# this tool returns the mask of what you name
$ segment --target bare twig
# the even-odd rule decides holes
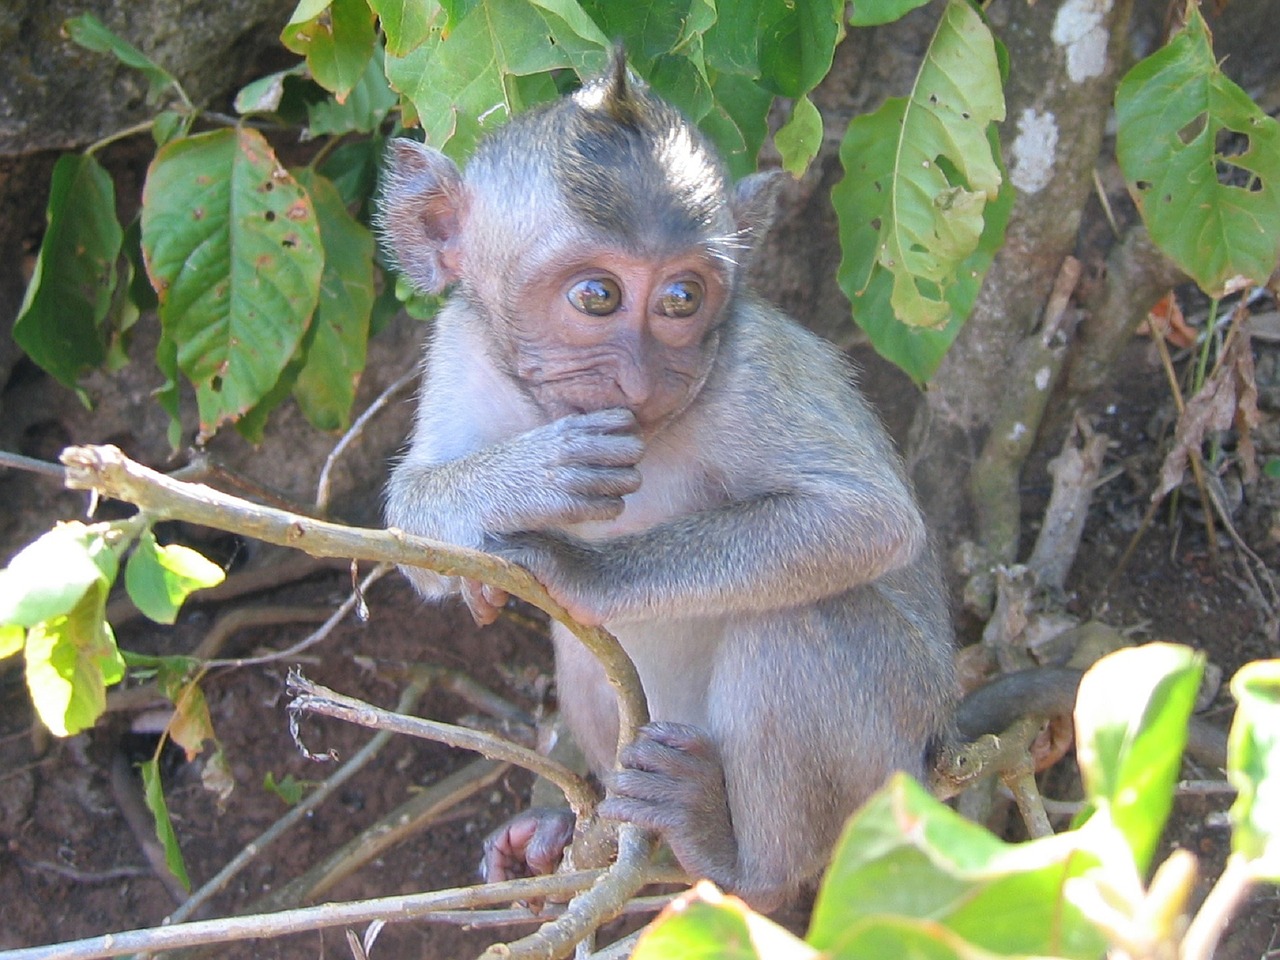
[[[1101,469],[1108,439],[1105,435],[1095,433],[1084,418],[1077,415],[1074,428],[1069,433],[1058,456],[1049,463],[1049,470],[1055,480],[1040,532],[1027,564],[1041,585],[1061,590],[1077,554],[1090,503]]]
[[[296,699],[288,706],[292,718],[309,712],[345,720],[366,727],[423,738],[474,751],[490,758],[519,765],[556,784],[564,794],[575,814],[580,817],[588,815],[596,803],[596,794],[586,781],[565,767],[536,752],[481,731],[455,725],[413,717],[382,709],[357,699],[345,696],[308,680],[295,670],[290,673],[286,686]]]
[[[20,470],[64,482],[66,474],[65,468],[60,465],[14,453],[7,451],[0,451],[0,467]]]
[[[529,572],[496,556],[407,534],[399,530],[377,530],[340,525],[257,504],[200,485],[178,482],[127,458],[117,447],[107,446],[69,447],[61,456],[68,469],[67,485],[133,503],[155,517],[179,519],[298,549],[314,556],[340,557],[429,568],[439,574],[484,581],[543,610],[566,627],[598,658],[619,701],[620,742],[629,742],[648,718],[642,688],[633,664],[612,635],[600,628],[587,628],[572,619]]]
[[[568,897],[597,883],[604,871],[590,870],[484,885],[342,903],[333,903],[263,915],[192,922],[128,931],[56,944],[0,952],[0,960],[94,960],[141,952],[153,952],[270,937],[340,926],[357,925],[382,919],[398,922],[418,919],[436,911],[502,904],[533,898]]]
[[[259,854],[314,811],[340,787],[376,757],[392,736],[389,732],[379,732],[328,778],[264,832],[251,842],[213,877],[183,902],[168,918],[168,923],[179,923],[191,917],[195,911],[216,894]],[[402,693],[397,706],[398,711],[411,711],[428,687],[428,680],[410,682]]]
[[[331,496],[331,474],[336,464],[349,445],[363,432],[365,426],[389,402],[392,397],[415,379],[419,373],[419,369],[416,365],[385,388],[382,392],[354,422],[330,452],[321,470],[318,482],[315,503],[315,510],[322,515],[327,514]]]
[[[511,767],[507,763],[485,759],[477,759],[418,792],[295,879],[269,893],[250,908],[250,912],[264,912],[289,908],[320,897],[362,866],[435,822],[442,813],[493,783]],[[381,731],[374,739],[391,737],[390,731]],[[525,922],[533,918],[525,911]]]

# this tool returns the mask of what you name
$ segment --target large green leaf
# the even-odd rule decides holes
[[[175,141],[160,151],[151,165],[143,195],[142,228],[147,271],[160,299],[160,316],[166,337],[176,346],[178,364],[195,386],[203,436],[213,433],[220,424],[243,415],[268,394],[298,347],[317,303],[323,258],[318,226],[310,197],[280,165],[261,133],[238,127]]]
[[[913,326],[941,329],[956,321],[949,294],[968,258],[978,249],[985,231],[984,212],[998,194],[1002,177],[988,137],[988,126],[1004,117],[998,61],[991,33],[965,0],[950,0],[908,99],[891,99],[873,114],[857,118],[849,127],[840,151],[846,177],[833,189],[843,253],[839,276],[840,285],[853,300],[868,290],[879,272],[891,276],[890,306],[898,321]]]
[[[376,293],[373,274],[374,240],[369,231],[350,216],[334,183],[309,170],[298,172],[299,179],[313,198],[325,252],[325,264],[314,325],[316,333],[307,350],[306,360],[292,390],[304,415],[314,426],[328,431],[347,427],[359,377],[364,368],[371,312]]]
[[[1220,295],[1227,280],[1241,274],[1260,284],[1274,271],[1280,251],[1280,123],[1263,113],[1217,66],[1206,25],[1196,6],[1189,5],[1187,24],[1166,46],[1134,66],[1116,90],[1117,154],[1124,175],[1154,242],[1211,295]],[[1230,149],[1232,137],[1244,145],[1238,152]]]
[[[391,84],[409,102],[423,126],[427,142],[458,157],[469,155],[479,137],[526,108],[514,78],[569,67],[583,76],[597,72],[605,63],[608,40],[572,0],[478,0],[460,12],[460,16],[445,36],[445,9],[438,10],[426,41],[403,57],[388,55],[385,68]]]
[[[848,292],[852,302],[855,321],[866,333],[877,352],[898,366],[918,384],[923,385],[931,379],[972,310],[987,272],[1003,243],[1005,232],[1015,199],[1014,191],[1005,189],[985,209],[983,231],[977,249],[956,268],[954,281],[946,289],[946,301],[950,308],[950,316],[945,326],[936,329],[907,325],[896,318],[891,301],[893,278],[889,271],[876,270],[865,290]],[[998,150],[995,127],[991,126],[989,136],[993,151]]]
[[[78,375],[107,358],[107,339],[104,324],[111,306],[117,281],[116,265],[124,235],[115,214],[115,191],[110,177],[92,156],[65,153],[54,166],[47,209],[47,228],[13,332],[14,339],[36,363],[65,385],[74,387]]]
[[[332,0],[328,6],[313,16],[301,20],[311,11],[299,8],[281,33],[281,41],[292,52],[305,57],[312,76],[320,85],[333,92],[341,103],[364,74],[376,47],[374,16],[366,0]]]
[[[709,883],[702,883],[667,908],[644,932],[631,955],[632,960],[668,960],[675,957],[684,960],[816,960],[818,953],[769,919],[751,911],[742,901],[722,895]]]
[[[44,621],[69,614],[90,590],[101,586],[105,591],[115,579],[118,563],[100,527],[90,527],[78,522],[65,522],[59,524],[15,555],[6,568],[0,571],[0,623],[30,628]]]
[[[1255,875],[1280,884],[1280,659],[1249,663],[1237,673],[1230,684],[1238,706],[1229,737],[1228,776],[1239,793],[1231,810],[1234,849],[1251,860]]]
[[[379,17],[386,38],[387,48],[393,55],[402,57],[427,40],[430,34],[433,14],[440,8],[433,0],[369,0],[369,4]]]
[[[815,905],[807,942],[832,957],[953,956],[976,957],[986,950],[996,954],[1092,958],[1101,955],[1103,940],[1073,905],[1063,902],[1066,885],[1099,863],[1077,835],[1065,834],[1021,844],[1007,844],[934,799],[908,776],[896,775],[853,816],[838,844]]]
[[[873,26],[893,22],[912,10],[924,5],[929,0],[852,0],[849,24],[856,27]]]
[[[1102,659],[1087,672],[1080,686],[1075,709],[1077,756],[1088,802],[1105,813],[1127,839],[1139,870],[1147,869],[1169,813],[1191,715],[1202,672],[1203,656],[1185,647],[1154,642],[1137,648],[1124,649]]]
[[[139,70],[146,76],[149,85],[148,100],[154,102],[165,88],[176,82],[172,75],[131,44],[110,31],[101,20],[92,14],[84,14],[65,21],[64,28],[72,40],[79,45],[93,51],[112,55],[127,66]]]
[[[835,48],[843,36],[843,0],[806,0],[800,3],[765,0],[760,4],[759,33],[759,58],[762,85],[779,95],[793,98],[802,96],[815,87],[830,70]]]
[[[311,136],[338,135],[353,132],[372,133],[379,128],[399,99],[387,83],[382,54],[378,50],[369,61],[362,75],[343,101],[339,101],[336,96],[307,104],[308,130]]]

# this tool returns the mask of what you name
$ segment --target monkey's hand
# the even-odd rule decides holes
[[[578,622],[589,627],[602,626],[612,611],[609,592],[595,586],[595,576],[599,571],[596,548],[586,541],[559,535],[535,533],[524,533],[499,538],[495,543],[487,545],[488,549],[510,561],[525,567],[545,586],[553,598]]]
[[[534,875],[549,874],[555,870],[573,836],[575,817],[567,808],[531,808],[518,814],[486,838],[480,872],[482,879],[490,883]]]
[[[638,490],[641,480],[636,465],[644,455],[644,442],[638,434],[635,415],[623,408],[614,408],[566,416],[513,438],[479,455],[473,478],[475,492],[482,497],[482,526],[489,535],[542,530],[574,523],[615,519],[624,509],[623,497]]]
[[[652,722],[642,727],[635,741],[625,747],[619,757],[621,768],[608,779],[608,794],[597,810],[602,817],[627,821],[660,833],[689,877],[708,878],[724,889],[737,891],[740,887],[736,838],[733,830],[723,769],[718,751],[708,736],[695,726],[670,722]]]

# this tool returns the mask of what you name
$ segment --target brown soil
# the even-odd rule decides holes
[[[35,736],[20,673],[10,662],[0,672],[0,948],[42,944],[158,924],[175,904],[149,868],[112,792],[110,768],[116,752],[139,748],[129,716],[113,714],[93,732],[64,742]],[[403,664],[419,662],[458,669],[530,712],[546,706],[551,657],[536,622],[516,617],[479,631],[459,607],[425,608],[397,575],[370,590],[368,622],[349,621],[298,659],[309,678],[380,705],[393,706],[404,683]],[[193,883],[200,885],[286,811],[285,804],[263,785],[265,775],[318,781],[331,767],[303,758],[289,735],[283,663],[213,673],[203,686],[237,786],[223,807],[200,783],[204,761],[170,763],[165,790]],[[1185,511],[1162,511],[1101,613],[1108,623],[1137,630],[1137,639],[1166,639],[1196,646],[1228,677],[1246,661],[1277,655],[1276,640],[1236,574],[1238,559],[1229,546],[1217,571],[1208,565],[1203,528]],[[207,916],[235,914],[292,879],[405,799],[412,792],[465,765],[472,757],[431,743],[398,738],[364,771],[275,847],[267,849],[213,901]],[[1141,516],[1159,463],[1158,439],[1165,392],[1145,348],[1136,344],[1124,397],[1101,398],[1096,410],[1098,428],[1118,441],[1112,460],[1123,469],[1099,491],[1073,578],[1071,604],[1079,613],[1095,608],[1104,582]],[[525,801],[528,777],[512,773],[328,892],[327,898],[349,900],[464,885],[472,881],[482,836]],[[474,955],[502,934],[414,922],[388,925],[373,951],[374,958],[448,960]],[[1206,874],[1215,876],[1229,845],[1225,795],[1181,797],[1167,839],[1201,856]],[[1252,960],[1275,955],[1280,941],[1280,902],[1274,888],[1262,888],[1238,915],[1218,955],[1229,960]],[[175,629],[130,622],[119,631],[123,647],[150,653],[192,650],[220,610],[193,604]],[[341,929],[217,949],[227,958],[350,956]],[[1275,570],[1279,558],[1274,523],[1280,483],[1263,479],[1236,518],[1243,535]],[[350,586],[346,573],[330,573],[226,606],[291,604],[330,609]],[[303,723],[303,740],[312,750],[349,757],[369,734],[337,721],[310,719]],[[243,631],[231,639],[223,657],[288,647],[311,630],[309,624]],[[455,696],[432,690],[420,704],[420,715],[454,720],[474,711]],[[1027,478],[1026,517],[1030,526],[1049,491],[1043,470]],[[1069,760],[1046,780],[1046,793],[1070,797],[1073,777]],[[1275,412],[1260,433],[1264,457],[1280,456]],[[1223,687],[1206,713],[1224,726],[1230,718],[1229,698]]]

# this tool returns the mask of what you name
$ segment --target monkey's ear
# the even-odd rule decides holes
[[[459,168],[440,151],[409,139],[399,138],[390,142],[385,165],[377,220],[384,241],[399,270],[422,292],[436,294],[459,278],[461,266],[460,231],[467,212],[466,192]]]
[[[747,176],[736,184],[731,202],[731,209],[738,229],[751,248],[755,248],[768,230],[774,218],[777,198],[785,174],[780,170],[761,172]]]

